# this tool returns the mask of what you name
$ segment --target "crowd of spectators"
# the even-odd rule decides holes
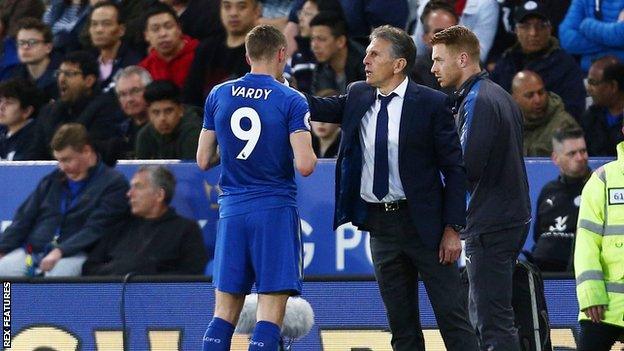
[[[441,88],[431,70],[431,36],[446,28],[460,23],[476,33],[480,41],[482,67],[490,72],[491,78],[511,94],[524,113],[524,155],[548,157],[553,153],[552,134],[561,129],[583,128],[589,156],[615,156],[616,145],[624,139],[621,133],[624,105],[624,0],[596,2],[589,0],[303,0],[286,1],[237,0],[0,0],[0,160],[47,160],[56,158],[50,146],[56,131],[66,124],[81,124],[88,132],[90,149],[109,167],[121,159],[194,159],[206,96],[215,85],[245,75],[250,69],[244,50],[245,35],[258,23],[269,23],[282,29],[288,40],[290,59],[283,76],[292,88],[319,96],[344,93],[351,82],[365,79],[363,60],[370,30],[385,23],[408,30],[417,46],[417,63],[409,76],[417,82],[453,96],[453,91]],[[318,157],[336,157],[341,132],[337,125],[317,124],[313,126],[314,148]]]

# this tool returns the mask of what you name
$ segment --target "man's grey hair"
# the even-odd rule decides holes
[[[374,29],[369,38],[371,42],[375,39],[382,39],[391,43],[392,47],[392,54],[394,58],[404,58],[407,63],[402,72],[403,74],[408,75],[414,65],[416,58],[416,48],[412,39],[404,30],[388,25],[384,25]]]
[[[143,172],[147,173],[149,177],[153,187],[157,189],[163,189],[165,193],[165,198],[164,200],[166,204],[170,203],[174,195],[175,191],[176,181],[175,177],[171,171],[167,168],[163,166],[159,165],[147,165],[140,167],[137,173]]]
[[[131,65],[117,71],[113,78],[114,83],[115,87],[115,91],[117,92],[117,88],[118,82],[121,78],[126,78],[130,77],[134,75],[138,75],[139,76],[144,87],[151,83],[153,79],[151,75],[145,68],[135,65]]]

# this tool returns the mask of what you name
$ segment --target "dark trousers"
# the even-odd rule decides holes
[[[466,238],[466,264],[470,286],[469,293],[469,304],[470,320],[475,327],[479,338],[481,350],[494,351],[520,351],[517,329],[514,325],[514,315],[511,303],[512,299],[512,280],[515,264],[519,253],[525,241],[528,230],[528,225],[519,226],[491,233],[471,235]]]
[[[456,265],[443,265],[439,263],[438,250],[429,249],[424,247],[411,221],[409,212],[406,207],[389,212],[379,209],[370,209],[366,225],[371,234],[371,248],[376,277],[387,314],[392,336],[391,343],[394,351],[409,351],[426,350],[420,321],[418,293],[418,273],[420,273],[433,308],[439,328],[447,350],[454,351],[477,351],[477,339],[468,319],[465,297],[462,296],[458,269]]]
[[[596,323],[586,320],[582,320],[580,323],[579,344],[577,350],[580,351],[609,351],[617,340],[624,336],[624,328],[617,326],[604,323]]]

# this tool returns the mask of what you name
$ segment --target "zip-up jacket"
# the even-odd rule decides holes
[[[624,143],[620,143],[617,147],[618,156],[616,161],[612,161],[594,172],[582,191],[577,229],[574,260],[577,296],[580,310],[579,319],[588,319],[582,311],[590,307],[600,305],[606,305],[603,323],[624,327],[624,172]]]

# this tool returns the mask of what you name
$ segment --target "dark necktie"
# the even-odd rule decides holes
[[[381,102],[381,106],[377,116],[377,120],[375,138],[374,176],[373,179],[373,193],[380,201],[388,194],[389,188],[389,176],[388,153],[388,123],[389,119],[387,106],[396,94],[392,93],[387,96],[377,95]]]

